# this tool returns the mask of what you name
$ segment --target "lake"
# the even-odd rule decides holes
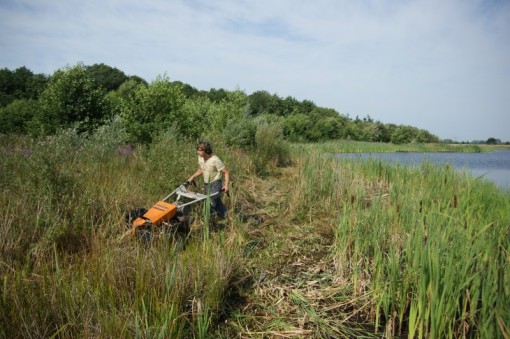
[[[494,182],[499,187],[505,189],[510,189],[510,150],[499,150],[493,152],[471,153],[460,153],[440,152],[434,153],[396,152],[374,153],[338,153],[337,156],[342,159],[366,159],[371,158],[384,160],[393,163],[397,163],[409,166],[420,166],[424,160],[434,164],[442,165],[449,164],[459,170],[464,170],[468,171],[475,177],[483,177]]]

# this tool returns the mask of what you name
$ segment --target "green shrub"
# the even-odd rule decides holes
[[[210,118],[208,112],[210,111],[212,103],[208,97],[197,97],[187,98],[181,109],[179,124],[179,130],[181,135],[194,139],[199,138],[204,131],[210,128]]]
[[[235,146],[239,147],[243,149],[249,149],[253,148],[256,144],[256,136],[257,128],[256,124],[254,120],[250,118],[246,118],[228,123],[226,127],[222,133],[224,141],[227,145],[231,146]]]
[[[33,117],[36,113],[38,108],[37,101],[29,99],[22,99],[14,101],[5,107],[0,108],[0,133],[27,133],[27,124]]]
[[[225,98],[218,102],[214,102],[209,109],[206,121],[210,124],[207,128],[216,131],[222,131],[230,122],[240,120],[238,119],[243,119],[247,109],[247,98],[245,93],[237,89],[236,91],[228,92]]]
[[[283,132],[285,136],[286,140],[293,142],[301,142],[308,141],[310,133],[313,127],[313,122],[310,117],[304,114],[294,114],[285,118],[283,125]]]
[[[132,142],[150,143],[155,136],[173,126],[179,126],[182,116],[181,108],[185,100],[181,85],[170,82],[167,76],[160,76],[148,86],[141,86],[137,87],[134,95],[130,96],[124,102],[121,112],[122,119],[127,132],[130,136]]]
[[[95,130],[95,131],[87,141],[87,151],[90,156],[99,157],[111,156],[117,153],[122,153],[122,149],[128,144],[129,136],[125,128],[122,123],[121,119],[117,115],[114,119]]]
[[[256,151],[255,149],[256,156],[254,160],[258,172],[260,173],[264,171],[269,167],[282,166],[288,163],[290,158],[288,145],[284,142],[283,138],[282,127],[278,124],[262,124],[258,126],[255,137],[256,147]]]
[[[87,72],[84,65],[79,64],[76,66],[62,70],[56,71],[51,78],[49,84],[39,98],[40,109],[29,124],[29,129],[32,134],[37,136],[54,134],[61,128],[75,127],[80,132],[91,132],[103,123],[103,119],[106,113],[109,109],[103,90],[97,88],[93,80]]]

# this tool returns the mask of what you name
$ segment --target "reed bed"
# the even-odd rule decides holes
[[[194,143],[174,138],[171,133],[162,136],[149,147],[116,144],[114,132],[85,138],[68,131],[40,142],[19,138],[0,140],[0,204],[2,211],[0,222],[0,278],[0,337],[187,337],[206,338],[214,329],[215,324],[224,313],[232,287],[240,273],[243,258],[242,235],[234,219],[222,232],[209,233],[200,206],[191,211],[197,217],[190,233],[179,237],[162,233],[149,243],[140,240],[120,241],[120,237],[125,231],[124,214],[133,208],[148,207],[182,182],[197,169]],[[250,160],[240,154],[225,154],[234,173],[250,171]]]
[[[418,143],[402,144],[381,143],[343,140],[339,141],[333,141],[314,144],[303,144],[298,146],[308,149],[312,147],[323,152],[334,153],[339,153],[390,152],[472,152],[476,153],[480,152],[489,151],[496,149],[508,149],[510,146],[504,145],[481,145],[459,144],[433,143],[425,144]]]
[[[409,168],[373,160],[366,161],[354,160],[340,161],[308,148],[310,155],[302,158],[301,185],[303,207],[311,210],[336,211],[337,221],[335,232],[334,258],[336,270],[342,284],[353,284],[353,299],[369,295],[371,306],[365,312],[364,317],[374,324],[374,330],[386,336],[431,337],[458,337],[505,338],[509,337],[510,311],[510,196],[499,190],[491,183],[462,174],[447,166],[441,167],[425,164],[420,168]]]
[[[181,183],[196,169],[196,154],[193,143],[175,137],[171,131],[147,146],[118,144],[118,131],[105,129],[85,138],[68,131],[39,142],[29,139],[0,137],[0,238],[0,337],[318,337],[456,337],[504,338],[509,336],[510,310],[510,196],[493,185],[446,167],[427,165],[413,169],[376,161],[337,160],[324,152],[338,152],[338,144],[294,146],[292,166],[276,170],[263,167],[269,159],[242,150],[222,145],[220,155],[231,168],[232,190],[227,200],[233,215],[222,231],[209,231],[207,210],[199,207],[190,211],[197,217],[190,232],[178,237],[162,233],[151,241],[122,241],[125,212],[138,207],[148,207]],[[374,145],[347,144],[346,148],[375,151]]]

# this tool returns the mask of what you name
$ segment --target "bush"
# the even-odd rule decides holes
[[[127,132],[133,142],[150,143],[155,136],[173,126],[179,126],[182,119],[182,112],[181,108],[184,104],[185,100],[181,85],[170,82],[167,76],[159,77],[148,86],[138,86],[133,96],[129,96],[122,108],[121,116]]]
[[[246,94],[239,90],[228,92],[224,98],[218,102],[213,102],[210,107],[207,113],[207,117],[206,121],[210,124],[209,128],[215,131],[222,131],[230,122],[239,120],[244,118],[248,107]]]
[[[179,130],[181,135],[195,139],[200,137],[204,132],[205,130],[210,128],[210,120],[208,113],[212,105],[211,101],[206,97],[200,97],[187,98],[181,110],[179,125]]]
[[[87,147],[88,154],[100,157],[110,156],[119,152],[119,150],[126,146],[129,140],[128,135],[121,121],[120,117],[117,117],[95,130],[88,140]]]
[[[224,141],[227,145],[232,146],[236,146],[243,149],[250,149],[255,147],[256,143],[256,136],[257,128],[256,124],[254,120],[250,118],[246,118],[240,120],[228,123],[226,127],[222,133]]]
[[[21,133],[23,134],[27,132],[27,124],[33,117],[36,114],[38,106],[36,100],[24,99],[14,101],[5,107],[0,108],[0,133]]]
[[[260,173],[266,170],[268,166],[270,167],[283,166],[288,164],[290,158],[288,145],[284,142],[282,128],[279,124],[263,124],[258,126],[255,137],[256,147],[256,157],[254,160],[258,172]]]
[[[294,114],[285,118],[283,125],[283,132],[285,136],[286,140],[293,142],[304,142],[309,140],[309,135],[313,127],[313,123],[310,117],[304,114]]]
[[[59,130],[63,128],[75,127],[80,132],[91,132],[96,128],[102,124],[105,115],[109,108],[103,91],[97,88],[90,76],[83,65],[77,65],[77,66],[63,70],[56,71],[52,77],[48,85],[39,98],[40,109],[29,124],[29,129],[32,134],[37,136],[54,134]]]

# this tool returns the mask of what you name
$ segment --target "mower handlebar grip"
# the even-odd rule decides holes
[[[182,184],[186,187],[190,186],[188,185],[194,185],[192,186],[196,187],[196,184],[194,180],[190,181],[186,181]]]

